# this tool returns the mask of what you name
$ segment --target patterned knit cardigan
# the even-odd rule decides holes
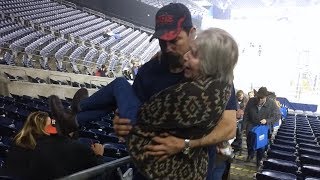
[[[218,79],[210,78],[200,79],[175,85],[168,88],[151,97],[150,100],[141,107],[137,123],[133,128],[127,139],[127,143],[129,151],[135,165],[142,174],[149,179],[204,179],[207,173],[208,157],[207,148],[192,148],[189,154],[179,153],[159,162],[156,157],[144,154],[143,146],[154,143],[150,140],[154,137],[165,132],[177,137],[188,139],[195,139],[200,138],[210,133],[220,119],[228,101],[231,93],[231,84],[217,80]]]

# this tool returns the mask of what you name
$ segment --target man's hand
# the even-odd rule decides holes
[[[266,119],[263,119],[259,122],[262,124],[266,124],[267,123]]]
[[[145,153],[149,155],[158,156],[160,161],[165,159],[172,155],[176,154],[180,152],[184,149],[185,146],[184,139],[181,139],[170,135],[166,133],[165,133],[160,136],[159,136],[152,138],[152,141],[156,143],[156,145],[147,145],[144,147]]]
[[[131,126],[130,121],[129,119],[122,118],[118,118],[120,117],[116,115],[113,120],[113,126],[114,130],[117,135],[122,137],[127,136],[132,128],[132,124]]]

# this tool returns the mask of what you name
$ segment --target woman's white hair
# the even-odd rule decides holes
[[[238,60],[238,46],[236,42],[230,34],[224,30],[217,28],[210,28],[199,33],[195,41],[197,52],[198,57],[200,60],[200,70],[203,75],[208,76],[213,76],[218,78],[222,81],[227,82],[231,84],[234,78],[233,71],[236,64]]]

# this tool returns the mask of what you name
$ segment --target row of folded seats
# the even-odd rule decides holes
[[[294,116],[290,115],[280,127],[275,137],[271,141],[269,148],[265,154],[265,158],[261,164],[260,169],[256,175],[256,180],[289,179],[320,179],[320,121],[318,117],[299,115]]]
[[[22,96],[11,94],[12,97],[4,96],[0,95],[0,168],[2,168],[5,161],[6,155],[9,150],[13,140],[13,138],[16,134],[22,127],[24,122],[29,114],[34,111],[44,111],[50,113],[50,110],[48,104],[48,98],[43,96],[39,96],[38,98],[33,98],[29,96]],[[128,153],[124,144],[120,142],[117,136],[115,136],[112,125],[112,118],[115,117],[111,114],[96,121],[88,122],[82,125],[81,126],[79,132],[79,140],[82,144],[90,146],[94,143],[100,143],[104,145],[104,160],[107,162],[123,157],[128,156]],[[71,99],[62,99],[62,102],[65,108],[70,108]]]
[[[82,143],[90,145],[94,142],[97,142],[104,145],[104,156],[108,158],[111,160],[128,156],[128,152],[124,143],[120,142],[119,138],[115,135],[113,128],[112,122],[113,114],[107,115],[109,116],[104,117],[97,121],[93,121],[85,123],[86,124],[81,125],[79,133],[79,139]]]
[[[56,80],[49,78],[49,80],[48,81],[44,79],[37,77],[33,77],[28,75],[26,79],[20,76],[15,76],[6,72],[4,72],[5,77],[11,81],[27,81],[33,83],[43,83],[48,84],[65,85],[74,87],[85,88],[101,89],[101,88],[105,86],[101,84],[100,85],[89,83],[86,82],[82,83],[74,81],[66,80]]]

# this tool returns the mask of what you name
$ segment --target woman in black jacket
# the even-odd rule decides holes
[[[27,178],[31,175],[29,169],[31,162],[32,158],[32,154],[37,144],[37,139],[40,137],[49,135],[49,133],[55,133],[55,128],[51,124],[51,119],[47,113],[38,111],[39,112],[34,112],[29,115],[23,127],[19,133],[14,137],[14,142],[9,150],[5,164],[5,170],[7,174],[14,177],[23,178]]]
[[[73,114],[69,111],[64,110],[63,106],[60,99],[56,96],[49,96],[49,104],[52,112],[52,116],[56,119],[56,125],[58,134],[54,136],[44,136],[38,139],[33,158],[31,172],[32,170],[32,179],[53,179],[58,178],[69,175],[76,172],[95,166],[103,162],[102,160],[104,149],[101,144],[92,144],[91,148],[79,143],[78,141],[74,140],[77,136],[78,124],[74,121]]]

